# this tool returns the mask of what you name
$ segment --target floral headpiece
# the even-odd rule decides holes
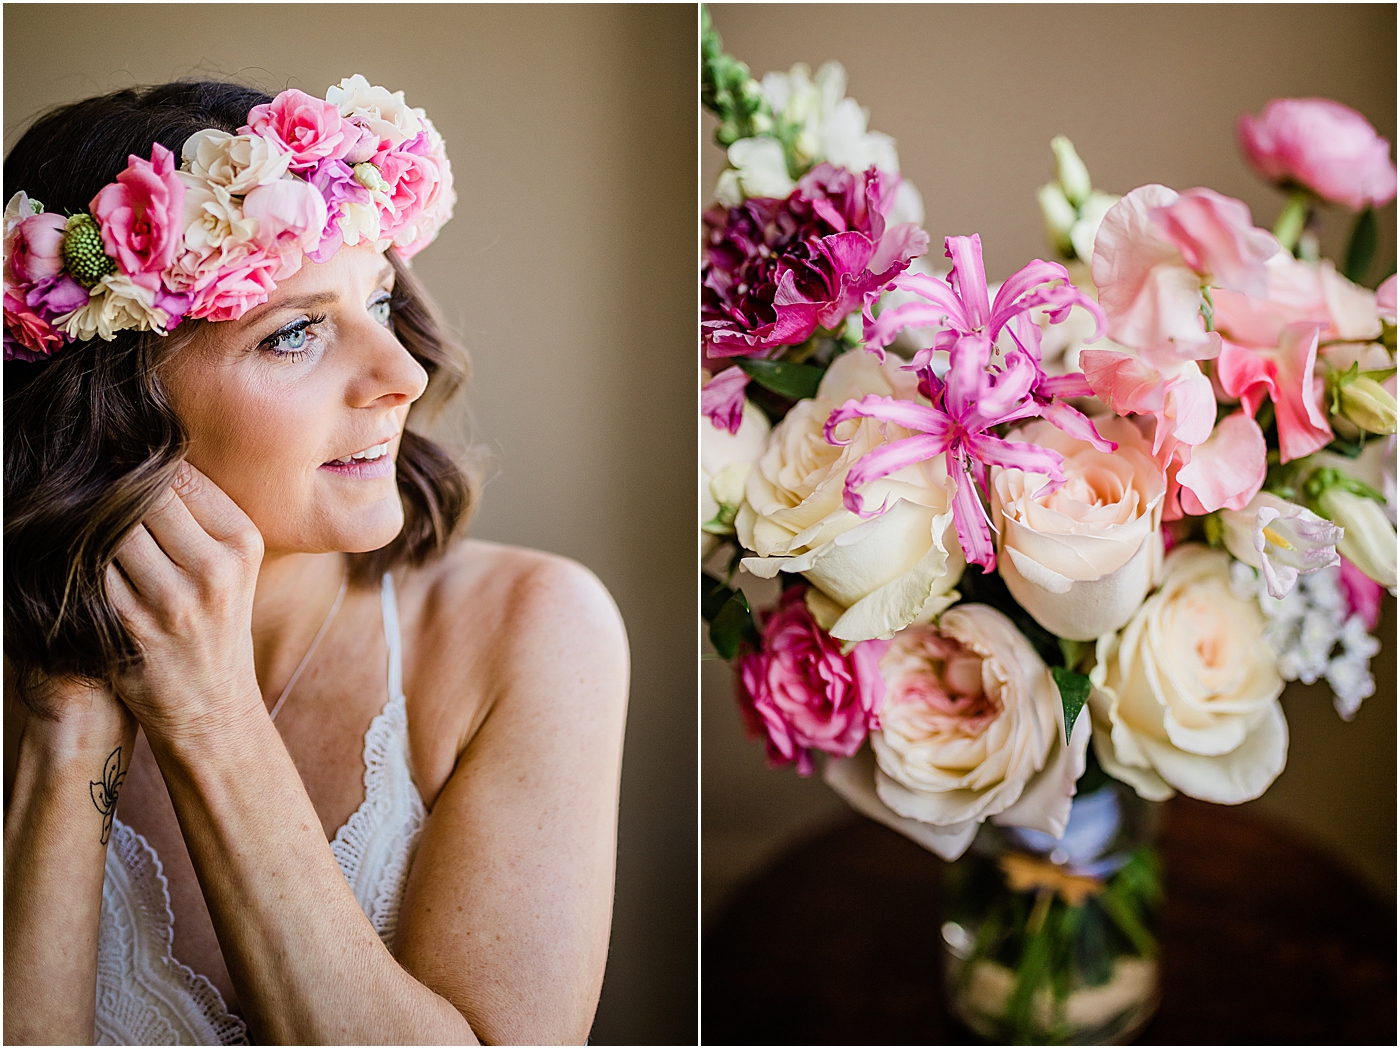
[[[94,197],[87,212],[66,216],[50,213],[23,191],[11,198],[4,211],[3,293],[4,359],[40,360],[73,340],[110,339],[127,328],[167,333],[186,317],[219,321],[236,319],[267,300],[276,283],[300,270],[303,254],[320,264],[342,246],[368,242],[408,259],[432,241],[451,215],[456,196],[443,141],[422,109],[408,108],[402,92],[391,93],[356,74],[327,89],[325,101],[291,88],[251,110],[237,135],[209,128],[186,140],[180,160],[157,142],[148,161],[132,154],[128,167]]]

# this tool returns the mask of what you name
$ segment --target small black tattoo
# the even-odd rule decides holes
[[[109,839],[119,791],[126,774],[120,770],[122,748],[118,746],[107,758],[104,766],[102,782],[92,781],[90,785],[91,796],[94,804],[103,817],[100,843],[106,845]]]

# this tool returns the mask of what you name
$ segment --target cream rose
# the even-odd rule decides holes
[[[332,86],[327,90],[326,100],[339,108],[342,117],[352,119],[370,129],[381,141],[386,140],[394,147],[415,136],[423,129],[422,110],[408,107],[402,91],[392,93],[382,87],[370,85],[363,75],[356,74],[342,80],[339,86]]]
[[[1092,640],[1122,627],[1139,607],[1160,568],[1163,552],[1160,524],[1165,490],[1160,468],[1151,456],[1151,448],[1131,422],[1117,416],[1098,420],[1100,435],[1119,444],[1116,452],[1106,453],[1067,435],[1048,422],[1037,421],[1008,436],[1061,453],[1066,483],[1053,493],[1041,494],[1046,476],[1013,469],[993,469],[989,489],[993,523],[999,533],[998,568],[1012,595],[1047,631],[1070,640]]]
[[[234,135],[215,129],[205,129],[191,136],[182,147],[183,170],[196,177],[223,187],[234,196],[243,196],[255,187],[277,181],[287,175],[292,154],[283,150],[270,139],[255,135]],[[189,188],[191,181],[182,179]]]
[[[1228,554],[1193,543],[1178,547],[1166,558],[1162,588],[1146,600],[1121,633],[1099,638],[1090,699],[1096,753],[1106,772],[1132,785],[1144,798],[1163,800],[1176,790],[1208,802],[1235,804],[1259,797],[1285,766],[1288,737],[1287,727],[1278,698],[1284,685],[1265,634],[1265,621],[1256,602],[1236,596],[1230,586]]]
[[[1090,718],[1080,716],[1066,744],[1060,694],[1049,670],[1008,617],[986,605],[959,605],[943,613],[937,625],[915,625],[897,634],[880,663],[887,690],[880,714],[882,727],[870,733],[871,750],[854,758],[828,761],[825,779],[857,809],[895,828],[949,861],[963,853],[985,818],[1062,837],[1067,824],[1076,782],[1084,770]]]
[[[874,518],[862,518],[846,509],[841,499],[844,482],[851,465],[872,449],[909,435],[903,428],[865,418],[843,424],[838,436],[852,439],[848,446],[831,445],[822,431],[831,413],[848,399],[873,394],[917,400],[917,377],[892,356],[883,364],[869,353],[854,350],[838,357],[825,374],[816,397],[798,402],[772,431],[764,452],[746,479],[745,498],[734,523],[741,543],[759,556],[744,559],[744,568],[762,578],[772,578],[780,571],[802,573],[843,612],[824,626],[836,637],[851,641],[887,638],[919,617],[930,618],[957,598],[948,594],[962,573],[963,559],[952,528],[951,499],[953,488],[941,457],[904,468],[861,492],[868,506],[887,506]]]
[[[732,534],[734,517],[743,501],[746,480],[753,463],[763,451],[771,430],[771,425],[762,411],[746,398],[743,403],[740,427],[733,435],[726,429],[714,426],[709,419],[701,417],[701,528],[711,536]]]

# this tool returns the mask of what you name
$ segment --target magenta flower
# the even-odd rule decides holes
[[[183,244],[185,186],[178,176],[173,154],[159,143],[154,143],[150,162],[131,154],[128,167],[118,175],[116,180],[99,191],[90,204],[90,212],[99,223],[105,252],[118,262],[122,272],[135,283],[153,291],[160,286],[161,272],[171,265]]]
[[[879,713],[886,689],[878,665],[890,642],[871,639],[857,643],[848,654],[842,655],[842,645],[815,622],[805,604],[803,586],[786,589],[777,608],[765,620],[760,651],[743,654],[738,663],[738,697],[741,711],[752,735],[764,735],[770,763],[776,766],[796,762],[800,775],[812,774],[811,749],[847,757],[855,754],[871,728],[879,728]]]
[[[928,298],[886,311],[877,321],[867,313],[868,348],[879,354],[904,326],[942,326],[934,347],[914,358],[920,373],[920,393],[932,403],[928,405],[872,395],[845,403],[826,422],[826,440],[837,445],[836,428],[859,415],[890,422],[920,433],[881,447],[858,460],[846,477],[843,500],[852,513],[869,516],[856,489],[904,467],[942,454],[956,487],[953,503],[954,522],[966,559],[990,572],[997,562],[988,518],[979,489],[985,492],[989,464],[1048,475],[1054,487],[1064,482],[1058,453],[1029,444],[1007,441],[990,432],[997,425],[1041,415],[1065,432],[1104,451],[1116,450],[1081,413],[1055,398],[1088,394],[1082,374],[1047,378],[1039,364],[1039,330],[1029,311],[1046,306],[1053,322],[1061,321],[1075,303],[1101,317],[1096,305],[1071,286],[1042,288],[1048,281],[1068,279],[1062,267],[1037,260],[1005,282],[993,303],[989,302],[979,236],[946,238],[946,254],[954,263],[946,284],[931,278],[902,277],[899,286]],[[943,380],[936,376],[930,363],[933,349],[947,349],[951,364]],[[1016,348],[1003,352],[994,342],[1005,329]]]
[[[783,347],[804,342],[819,328],[833,330],[873,292],[904,271],[911,260],[927,250],[928,236],[912,222],[885,228],[898,183],[872,167],[861,176],[823,162],[803,177],[787,199],[753,198],[732,209],[714,208],[705,214],[706,245],[702,273],[702,343],[710,357],[748,356],[773,358]]]
[[[1383,206],[1397,195],[1397,171],[1391,160],[1389,143],[1378,134],[1362,114],[1328,98],[1272,99],[1258,118],[1246,113],[1240,117],[1238,127],[1240,145],[1249,163],[1266,179],[1281,184],[1296,183],[1309,188],[1323,198],[1359,210],[1368,205]]]

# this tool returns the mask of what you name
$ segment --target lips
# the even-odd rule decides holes
[[[391,476],[394,471],[394,460],[390,453],[394,437],[386,440],[340,458],[323,463],[321,469],[347,477],[372,478]]]
[[[334,460],[326,465],[336,464],[345,465],[355,462],[372,462],[388,454],[389,448],[389,442],[384,442],[373,446],[340,459]]]

